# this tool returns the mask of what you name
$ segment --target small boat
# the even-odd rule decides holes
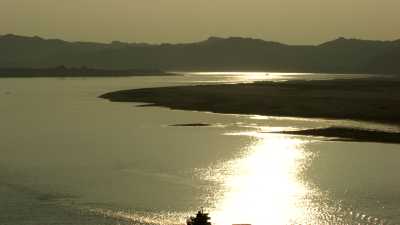
[[[208,213],[204,213],[203,209],[201,209],[196,215],[196,217],[193,217],[193,216],[187,219],[187,225],[211,225],[211,222],[208,221],[211,219],[208,215]]]

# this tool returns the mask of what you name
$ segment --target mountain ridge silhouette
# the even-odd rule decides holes
[[[227,70],[252,70],[292,72],[358,73],[369,73],[400,74],[400,39],[391,41],[378,41],[339,37],[339,38],[316,45],[293,45],[253,38],[237,37],[220,38],[212,36],[205,40],[197,42],[172,44],[168,43],[155,44],[141,43],[131,43],[115,41],[108,43],[84,42],[71,42],[58,39],[46,39],[38,36],[30,37],[11,34],[0,35],[0,68],[47,68],[62,65],[69,67],[80,67],[84,66],[92,68],[115,69],[129,69],[133,68],[176,71],[214,70],[218,71]]]

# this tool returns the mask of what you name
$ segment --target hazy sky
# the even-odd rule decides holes
[[[340,36],[370,39],[380,39],[391,40],[400,38],[400,0],[0,0],[0,34],[13,33],[32,36],[37,35],[49,38],[59,38],[69,40],[95,41],[108,42],[114,40],[133,42],[185,42],[198,41],[211,36],[239,36],[259,38],[293,44],[317,44]]]

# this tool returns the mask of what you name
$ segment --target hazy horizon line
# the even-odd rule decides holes
[[[400,37],[396,39],[391,40],[385,39],[387,40],[369,39],[362,38],[356,37],[352,37],[338,36],[329,40],[316,44],[290,44],[279,41],[273,40],[267,40],[265,39],[246,36],[221,36],[211,35],[204,39],[200,39],[196,41],[170,42],[148,42],[144,41],[138,42],[128,42],[124,41],[114,40],[108,42],[96,41],[68,40],[69,39],[55,38],[47,37],[36,35],[30,36],[32,35],[28,35],[13,33],[6,33],[4,34],[0,34],[0,37],[8,36],[12,36],[28,38],[38,38],[44,40],[55,40],[67,42],[72,43],[81,43],[104,44],[111,44],[115,43],[130,44],[139,44],[154,45],[152,46],[159,45],[163,45],[168,44],[172,45],[183,44],[191,44],[204,42],[213,38],[218,39],[232,39],[234,38],[255,40],[267,42],[277,43],[290,46],[317,46],[333,41],[341,39],[350,40],[368,41],[387,42],[391,42],[400,41]]]

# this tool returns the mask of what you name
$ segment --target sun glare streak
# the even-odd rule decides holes
[[[309,191],[305,185],[298,180],[298,172],[303,169],[304,163],[309,156],[305,152],[303,148],[303,142],[299,140],[280,135],[265,134],[261,136],[259,134],[253,145],[249,146],[244,157],[230,162],[224,165],[226,174],[223,177],[219,172],[216,179],[221,179],[223,189],[221,198],[216,202],[215,208],[212,212],[212,217],[215,224],[223,225],[243,223],[255,225],[272,224],[290,224],[297,223],[301,221],[308,221],[307,216],[306,208],[301,205],[302,201]]]
[[[274,76],[270,76],[270,74],[266,72],[193,72],[191,73],[186,73],[186,75],[193,75],[197,77],[205,76],[210,77],[214,77],[214,79],[218,79],[210,82],[223,83],[250,83],[258,81],[259,81],[273,80],[277,78]]]

